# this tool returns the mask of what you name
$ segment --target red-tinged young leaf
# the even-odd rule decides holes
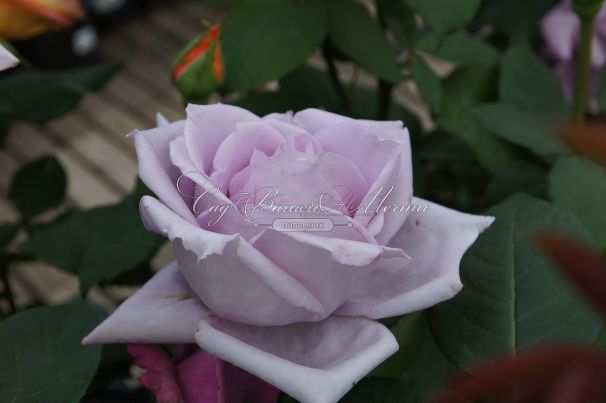
[[[480,366],[469,375],[464,376],[455,381],[447,391],[435,400],[435,403],[464,403],[477,398],[499,394],[503,397],[503,391],[511,391],[513,387],[518,388],[525,384],[530,384],[532,388],[536,386],[535,379],[547,379],[572,365],[584,362],[595,357],[598,353],[589,347],[578,345],[555,345],[525,351],[515,357],[511,356],[502,357]]]
[[[563,375],[561,380],[555,384],[545,400],[545,403],[595,402],[602,395],[606,389],[606,355],[601,355],[590,359],[576,367],[570,369],[567,373]]]
[[[545,233],[537,236],[537,241],[539,245],[561,270],[587,297],[597,308],[606,313],[606,263],[600,255],[593,250],[578,242],[556,234],[549,234]]]
[[[606,164],[606,126],[602,125],[590,124],[589,125],[579,126],[572,126],[565,129],[562,135],[563,140],[575,151],[588,157],[600,163]]]

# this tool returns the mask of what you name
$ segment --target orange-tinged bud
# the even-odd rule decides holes
[[[14,40],[26,39],[39,34],[45,31],[70,27],[76,21],[82,18],[84,14],[79,2],[76,0],[0,0],[0,36]]]
[[[191,102],[205,103],[214,90],[222,83],[224,74],[223,69],[223,62],[220,47],[220,29],[218,24],[215,24],[204,34],[196,38],[187,45],[176,58],[171,74],[173,80],[186,101]]]

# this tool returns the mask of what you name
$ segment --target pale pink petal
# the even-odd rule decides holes
[[[306,320],[316,320],[322,313],[322,307],[315,297],[294,279],[264,256],[240,235],[224,235],[206,231],[195,225],[189,224],[152,197],[144,197],[141,202],[141,210],[145,225],[151,230],[169,237],[173,243],[177,260],[181,271],[190,286],[202,301],[212,312],[225,318],[242,322],[261,325],[277,325]]]
[[[543,36],[550,51],[561,61],[568,61],[573,59],[576,47],[578,43],[580,27],[580,21],[569,5],[561,3],[551,10],[541,22],[540,26]]]
[[[154,344],[129,344],[127,347],[129,353],[134,359],[134,364],[147,371],[138,378],[142,385],[154,393],[157,403],[179,403],[183,401],[171,359],[161,346]],[[215,401],[207,399],[207,403],[214,403]],[[192,401],[187,403],[200,403]]]
[[[243,122],[249,122],[259,120],[260,118],[248,111],[239,107],[221,104],[205,105],[197,105],[189,104],[186,109],[187,115],[185,127],[185,140],[187,151],[191,160],[199,171],[209,174],[214,156],[223,140],[234,131],[237,124]]]
[[[320,130],[313,135],[320,143],[324,149],[341,155],[345,157],[357,166],[366,179],[367,183],[374,184],[389,161],[403,152],[409,152],[409,146],[408,133],[401,127],[403,123],[399,122],[401,136],[399,140],[394,140],[394,135],[390,132],[387,137],[383,137],[380,126],[372,122],[350,120]]]
[[[8,69],[15,66],[19,63],[19,60],[1,45],[0,46],[0,71]]]
[[[138,343],[193,343],[198,320],[206,310],[195,296],[179,272],[177,264],[173,262],[159,272],[137,292],[127,300],[112,314],[95,329],[83,340],[83,344]]]
[[[300,232],[282,232],[267,230],[255,239],[253,245],[274,263],[306,287],[320,302],[324,310],[323,318],[331,314],[358,290],[362,289],[365,283],[378,272],[384,271],[392,273],[404,270],[410,259],[401,249],[389,248],[378,245],[336,238],[325,238],[312,233]],[[352,228],[346,229],[353,232]]]
[[[142,181],[168,206],[187,221],[195,223],[195,218],[175,186],[181,173],[172,164],[169,157],[169,144],[176,138],[182,135],[185,125],[184,121],[178,121],[163,127],[142,131],[135,131],[133,134],[138,161],[139,175]]]
[[[416,205],[428,205],[426,212],[419,211],[411,213],[401,229],[390,241],[389,246],[401,248],[411,256],[412,262],[402,271],[396,274],[380,273],[371,277],[363,292],[344,304],[337,312],[342,314],[380,318],[401,315],[427,308],[454,296],[462,287],[459,275],[459,264],[464,253],[473,243],[481,232],[495,220],[491,217],[469,215],[452,210],[424,200],[415,198],[412,202]]]
[[[218,188],[226,194],[229,182],[235,173],[245,168],[250,161],[254,151],[257,150],[267,155],[272,155],[280,144],[285,143],[285,139],[280,132],[275,129],[269,124],[259,121],[260,122],[241,123],[237,124],[235,131],[224,140],[219,147],[213,159],[213,168],[219,175]]]
[[[303,323],[274,327],[259,327],[244,325],[210,316],[201,321],[196,338],[202,349],[255,375],[304,403],[335,403],[360,380],[374,368],[398,349],[397,342],[389,330],[379,323],[363,318],[331,317],[321,322],[313,323]]]
[[[158,112],[157,111],[156,118],[156,126],[158,127],[162,127],[167,126],[171,123],[168,120],[162,113]]]
[[[352,120],[351,118],[340,115],[334,113],[312,108],[309,108],[298,112],[293,117],[293,121],[298,125],[310,133],[314,133],[324,128],[328,127]]]

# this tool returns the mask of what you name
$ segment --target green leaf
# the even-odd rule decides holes
[[[435,52],[433,54],[443,59],[448,60],[459,65],[477,64],[482,65],[490,65],[499,62],[499,52],[485,41],[475,38],[464,32],[458,32],[446,37]]]
[[[369,72],[391,82],[397,82],[401,80],[400,68],[397,63],[393,47],[386,38],[378,22],[371,17],[364,6],[349,0],[331,0],[330,5],[330,13],[329,36],[334,45],[344,54]]]
[[[18,224],[0,224],[0,248],[3,248],[10,244],[15,237],[19,229],[20,228]],[[3,253],[0,249],[0,256]]]
[[[64,199],[66,191],[67,181],[65,172],[54,156],[43,156],[27,164],[19,169],[13,177],[9,192],[9,197],[24,218],[28,219],[59,205]]]
[[[467,106],[472,106],[478,103],[485,102],[494,102],[498,95],[498,68],[493,65],[483,65],[478,64],[474,65],[467,65],[459,67],[452,72],[449,76],[442,80],[442,86],[445,92],[452,98]]]
[[[0,79],[0,112],[10,117],[29,121],[40,122],[62,115],[74,108],[85,93],[100,89],[113,75],[118,69],[118,65],[102,65],[61,72],[42,72],[27,70],[20,70]]]
[[[471,20],[478,10],[481,2],[480,0],[404,0],[408,5],[420,14],[437,33],[443,34],[461,27]]]
[[[410,314],[398,319],[393,326],[389,326],[390,330],[394,335],[400,348],[397,352],[372,371],[368,376],[385,377],[397,377],[408,367],[418,354],[418,350],[423,341],[423,339],[426,323],[422,313]]]
[[[79,275],[81,289],[85,293],[94,285],[114,278],[122,274],[139,267],[153,256],[164,240],[160,237],[147,231],[144,227],[139,216],[138,204],[144,190],[140,187],[118,204],[82,211],[77,211],[62,217],[52,223],[33,227],[30,238],[21,246],[24,252],[64,270]]]
[[[546,168],[541,165],[535,164],[525,160],[512,160],[503,167],[493,178],[486,188],[482,201],[484,206],[491,206],[504,200],[511,195],[515,193],[524,193],[532,196],[543,197],[547,194],[547,184],[548,172]]]
[[[10,123],[8,117],[1,114],[0,115],[0,150],[4,149],[6,137],[8,136]]]
[[[475,108],[475,114],[482,126],[491,131],[503,139],[518,145],[528,148],[538,155],[547,157],[567,153],[567,149],[561,141],[556,137],[554,132],[542,121],[537,118],[531,113],[523,111],[513,106],[502,103],[481,105]]]
[[[450,134],[456,136],[462,140],[472,149],[478,160],[489,172],[496,173],[511,159],[511,153],[508,147],[504,144],[490,132],[483,128],[469,109],[459,102],[452,100],[448,100],[438,120],[438,126]]]
[[[440,82],[437,76],[423,60],[420,56],[415,56],[412,60],[411,65],[411,69],[414,81],[420,93],[434,112],[440,111],[442,107],[443,93]]]
[[[507,34],[515,39],[522,39],[526,40],[530,35],[538,35],[539,21],[545,14],[549,10],[557,4],[561,0],[510,0],[506,1],[498,0],[484,0],[478,18],[478,26],[491,26]]]
[[[499,88],[500,96],[503,101],[530,113],[551,119],[565,119],[570,113],[565,101],[560,82],[551,71],[527,45],[517,45],[510,48],[505,54],[503,58],[501,77]]]
[[[222,25],[222,36],[221,43],[225,66],[225,88],[230,91],[245,91],[286,74],[302,64],[318,48],[325,36],[328,23],[326,5],[322,2],[316,1],[274,0],[260,0],[245,2],[233,9]]]
[[[459,366],[466,369],[498,354],[513,353],[525,347],[539,344],[561,342],[593,342],[601,330],[602,324],[601,316],[592,309],[588,303],[533,246],[532,237],[538,232],[547,230],[560,232],[565,235],[588,240],[586,233],[572,215],[558,206],[523,195],[516,195],[489,210],[488,214],[496,217],[495,222],[479,238],[465,255],[461,265],[463,289],[459,295],[447,302],[438,305],[430,310],[430,326],[442,351]]]
[[[394,36],[399,43],[409,48],[413,47],[416,37],[417,25],[416,23],[415,12],[401,0],[380,0],[381,7],[383,7],[383,11],[387,25]]]
[[[98,317],[89,306],[83,303],[59,306],[35,308],[19,313],[0,323],[0,354],[2,361],[0,368],[0,401],[16,403],[76,403],[80,401],[93,377],[99,363],[101,346],[82,346],[80,343],[83,337],[95,327],[98,322]]]
[[[585,226],[602,247],[606,247],[606,169],[590,161],[576,157],[564,157],[559,159],[553,168],[550,178],[550,193],[553,200],[571,211]]]

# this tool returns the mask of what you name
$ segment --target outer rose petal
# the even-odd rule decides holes
[[[542,21],[540,25],[542,32],[550,51],[559,59],[563,61],[567,61],[572,59],[578,42],[580,23],[579,19],[572,10],[569,4],[562,2],[548,13]]]
[[[19,63],[19,60],[9,52],[1,45],[0,46],[0,71],[8,69],[15,66]]]
[[[175,186],[181,173],[171,163],[169,156],[169,145],[171,141],[183,134],[185,124],[183,120],[171,124],[144,131],[135,131],[133,135],[138,159],[139,175],[142,181],[172,210],[191,223],[196,223],[195,218]]]
[[[210,175],[210,170],[214,156],[217,150],[226,137],[234,131],[237,124],[243,122],[249,122],[259,120],[260,118],[248,111],[239,107],[220,104],[206,105],[197,105],[189,104],[186,109],[187,115],[185,130],[185,141],[187,150],[191,160],[199,171]]]
[[[135,365],[148,371],[138,378],[141,383],[148,389],[153,392],[158,403],[177,403],[182,401],[179,385],[176,378],[172,360],[164,350],[159,345],[151,344],[129,344],[127,347],[129,354],[133,356]],[[207,403],[216,402],[207,399]],[[188,403],[196,403],[193,401],[188,401]]]
[[[207,310],[194,295],[179,272],[177,264],[173,262],[159,272],[137,292],[123,303],[112,315],[103,322],[83,340],[83,344],[128,343],[193,343],[197,324],[200,318]]]
[[[323,312],[322,306],[312,294],[288,274],[269,260],[238,234],[232,235],[223,235],[207,231],[186,222],[155,199],[145,196],[141,201],[141,210],[144,223],[148,229],[166,235],[172,240],[180,270],[190,286],[205,305],[214,313],[230,320],[260,325],[278,325],[301,321],[318,320]]]
[[[226,378],[225,380],[222,372],[224,363],[220,360],[204,351],[198,350],[192,355],[177,364],[176,372],[182,395],[185,403],[226,403],[224,396]]]
[[[483,216],[475,216],[459,212],[416,198],[412,200],[415,205],[430,205],[425,213],[418,212],[410,215],[399,232],[392,239],[388,246],[399,247],[406,251],[413,259],[406,269],[396,274],[378,273],[370,278],[364,291],[346,303],[339,309],[338,313],[355,316],[364,316],[372,318],[381,318],[405,314],[426,308],[453,297],[462,287],[459,276],[459,264],[464,253],[473,243],[481,232],[491,224],[494,218]]]
[[[363,318],[331,317],[321,322],[313,323],[302,323],[276,327],[259,327],[244,325],[209,316],[200,322],[200,328],[196,336],[197,342],[204,350],[253,374],[277,387],[303,403],[335,403],[363,377],[384,360],[398,350],[397,342],[389,330],[379,323]]]

